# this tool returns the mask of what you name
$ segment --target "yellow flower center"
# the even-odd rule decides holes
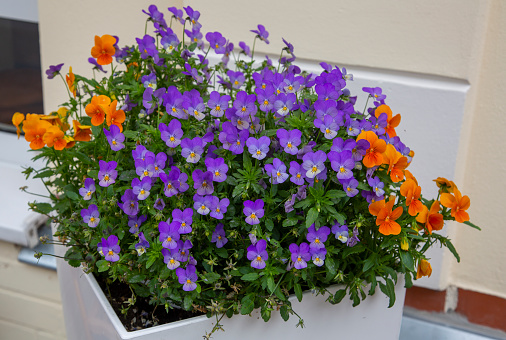
[[[290,148],[292,148],[292,144],[289,142],[288,144],[287,142],[287,147]]]
[[[257,256],[256,260],[259,261],[263,260],[262,259],[261,256]]]
[[[264,104],[266,107],[269,103],[269,101],[268,100],[264,100]]]
[[[149,174],[147,170],[144,171],[144,176],[148,176],[148,174]]]
[[[93,218],[92,216],[90,219],[90,222],[94,222],[95,220],[94,216]]]
[[[168,241],[166,242],[171,242],[172,240],[170,236],[168,236],[166,240]]]
[[[220,105],[217,105],[215,109],[217,111],[221,111],[221,109]]]
[[[193,152],[190,154],[191,159],[192,158],[194,158],[196,154]]]
[[[140,193],[142,195],[144,195],[145,194],[145,190],[141,190]]]
[[[342,173],[346,171],[344,167],[342,166],[341,166],[339,171]]]
[[[278,177],[282,175],[281,174],[278,170],[277,175]]]
[[[261,151],[259,150],[257,150],[256,154],[259,155],[261,154]]]
[[[117,145],[117,143],[114,139],[112,142],[113,145]]]
[[[220,172],[217,170],[216,172],[215,170],[215,175],[216,177],[220,176]]]
[[[311,170],[313,173],[317,172],[317,167],[315,166],[313,166]]]
[[[206,206],[204,205],[202,205],[201,208],[203,210],[205,210]]]
[[[296,176],[297,178],[301,178],[301,174],[299,172]]]
[[[187,226],[186,225],[186,223],[184,222],[180,225],[183,227]]]
[[[256,217],[255,213],[252,213],[250,216],[251,219],[256,219]]]
[[[170,138],[171,143],[172,142],[176,141],[175,140],[175,139],[172,135]]]
[[[175,260],[174,259],[170,259],[169,263],[170,262],[172,264],[176,263],[175,262]]]
[[[108,255],[112,256],[114,253],[112,250],[109,250]]]
[[[110,179],[108,175],[105,175],[104,178],[105,181],[108,181]]]

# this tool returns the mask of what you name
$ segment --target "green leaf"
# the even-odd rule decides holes
[[[471,227],[481,231],[481,228],[474,224],[469,221],[467,221],[463,222],[463,223]]]
[[[414,272],[415,272],[415,268],[414,261],[412,256],[409,252],[401,250],[400,253],[400,257],[403,264],[409,271]]]
[[[329,198],[340,198],[345,197],[347,196],[345,192],[342,190],[329,190],[326,194],[325,196]]]
[[[98,179],[98,170],[89,170],[87,174],[90,177],[96,179]]]
[[[342,290],[338,290],[330,300],[329,298],[329,302],[332,304],[336,304],[341,302],[342,300],[346,295],[346,289],[340,289]]]
[[[285,322],[289,319],[289,315],[287,306],[286,305],[282,305],[280,309],[280,314],[282,318]]]
[[[264,305],[261,310],[261,314],[262,318],[265,322],[268,322],[271,316],[271,309],[267,308]]]
[[[295,283],[294,286],[295,293],[298,300],[300,303],[302,300],[302,289],[300,285],[301,284]]]
[[[251,159],[248,152],[243,152],[243,161],[244,169],[249,172],[251,170],[252,166]]]
[[[32,210],[43,214],[49,214],[53,209],[53,207],[48,203],[35,202],[32,208]]]
[[[216,273],[212,272],[209,272],[204,275],[203,275],[205,283],[213,283],[217,281],[220,277],[220,275]]]
[[[245,190],[245,185],[243,184],[238,184],[234,189],[232,195],[234,198],[242,194]]]
[[[250,273],[249,273],[242,276],[241,279],[244,281],[253,281],[257,279],[258,279],[259,275],[258,273],[254,272]]]
[[[459,261],[460,263],[460,257],[454,246],[450,240],[446,238],[444,243],[450,251],[455,257],[458,263]]]
[[[152,266],[155,261],[156,261],[157,257],[156,255],[151,255],[148,260],[146,264],[146,268],[148,269]]]
[[[249,314],[253,311],[254,307],[254,299],[252,296],[252,294],[247,294],[241,301],[241,311],[240,311],[242,315],[246,315]]]
[[[33,178],[44,178],[52,176],[54,173],[54,171],[52,170],[46,170],[41,172],[40,172],[33,176]]]
[[[228,253],[226,249],[224,248],[217,248],[215,251],[216,254],[221,257],[227,259],[228,257]]]
[[[315,207],[314,207],[309,210],[306,220],[306,228],[308,228],[317,220],[319,213],[316,209]]]
[[[365,273],[366,272],[370,269],[375,265],[375,256],[374,254],[372,255],[364,261],[363,269],[361,270]]]
[[[266,225],[267,230],[272,231],[274,227],[274,224],[272,220],[271,219],[267,219],[265,222],[265,227]]]
[[[189,295],[188,295],[184,297],[183,308],[188,311],[189,310],[190,310],[192,306],[193,300]]]
[[[273,277],[271,276],[270,275],[267,279],[267,286],[271,294],[273,293],[276,287],[276,285]]]
[[[380,288],[383,293],[389,297],[389,304],[388,308],[392,307],[394,305],[395,301],[395,293],[393,281],[389,279],[387,279],[385,285],[383,282],[379,282]]]
[[[128,282],[131,283],[138,283],[144,281],[146,279],[145,275],[135,275],[129,278],[128,277]]]
[[[122,181],[126,181],[130,182],[131,180],[137,176],[135,170],[130,170],[126,171],[122,171],[120,177],[118,178]]]
[[[74,192],[72,191],[66,191],[65,193],[67,197],[73,200],[79,200],[80,196]]]
[[[294,208],[299,209],[299,208],[304,209],[311,205],[311,200],[307,198],[301,201],[300,201],[294,205]]]
[[[335,264],[333,259],[329,257],[328,256],[325,260],[325,265],[327,269],[332,276],[336,275],[337,271],[335,267]]]
[[[137,138],[138,135],[139,137],[139,132],[135,131],[127,130],[129,131],[124,131],[123,134],[124,134],[126,138],[133,139]]]
[[[109,268],[109,262],[105,260],[98,260],[96,264],[99,272],[103,272],[108,270]]]
[[[343,252],[343,258],[345,258],[350,255],[353,254],[361,252],[365,250],[365,247],[361,244],[360,243],[356,245],[355,246],[346,248]]]
[[[411,288],[413,286],[412,277],[411,273],[407,272],[406,274],[405,272],[405,288]]]
[[[284,228],[285,227],[293,226],[299,223],[299,220],[297,218],[293,217],[290,218],[286,219],[285,219],[282,224]]]

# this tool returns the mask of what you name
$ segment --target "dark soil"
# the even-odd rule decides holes
[[[189,318],[205,314],[200,312],[191,312],[178,308],[169,309],[168,314],[163,306],[158,306],[155,310],[155,306],[149,304],[149,298],[144,298],[137,295],[135,304],[127,309],[129,305],[128,301],[132,295],[128,285],[117,281],[110,283],[108,288],[104,279],[99,276],[95,278],[127,331],[133,331],[147,328]],[[122,309],[127,310],[125,315],[122,313]]]

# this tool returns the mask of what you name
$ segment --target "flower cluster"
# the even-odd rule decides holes
[[[70,99],[55,113],[46,116],[15,113],[13,121],[33,149],[40,150],[48,165],[36,172],[55,187],[52,206],[37,205],[35,209],[45,214],[57,210],[58,236],[67,242],[69,263],[75,267],[86,261],[90,270],[128,283],[138,296],[150,296],[151,303],[204,309],[217,302],[229,316],[235,313],[248,314],[258,306],[265,321],[278,306],[285,320],[293,312],[287,296],[293,291],[300,300],[302,289],[317,289],[323,293],[330,284],[342,283],[347,287],[328,298],[337,304],[347,292],[356,305],[363,298],[362,281],[372,283],[371,293],[377,285],[394,301],[392,285],[403,274],[408,284],[432,271],[424,253],[435,242],[447,247],[458,256],[449,239],[435,232],[441,230],[448,219],[468,223],[469,198],[462,195],[453,182],[438,177],[439,196],[431,201],[423,198],[416,178],[407,170],[415,153],[402,142],[396,131],[402,116],[394,115],[381,88],[363,88],[361,95],[373,101],[363,112],[354,106],[357,99],[346,87],[353,77],[344,69],[324,63],[319,74],[307,73],[295,65],[294,46],[286,41],[277,65],[269,57],[256,62],[253,50],[240,41],[240,52],[219,32],[202,33],[199,13],[188,6],[182,10],[171,6],[169,23],[154,4],[145,12],[156,33],[137,37],[135,46],[118,47],[119,38],[108,35],[96,36],[91,52],[94,68],[112,64],[112,72],[105,79],[88,79],[68,73],[66,83]],[[269,33],[259,24],[252,39],[269,43]],[[48,78],[52,78],[61,71],[62,64],[49,67]],[[181,41],[173,30],[173,24],[186,27]],[[228,65],[232,54],[236,62],[231,69]],[[71,116],[72,127],[66,122]]]

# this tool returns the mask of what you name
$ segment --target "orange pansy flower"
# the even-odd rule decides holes
[[[414,179],[408,179],[400,186],[400,192],[402,196],[406,197],[406,206],[408,206],[408,212],[411,216],[415,216],[422,211],[424,207],[422,203],[419,199],[421,195],[421,187],[417,185]]]
[[[441,177],[436,178],[438,179],[433,180],[437,185],[439,189],[440,192],[451,193],[453,193],[456,186],[453,181],[447,180],[448,179]]]
[[[390,176],[393,182],[396,183],[404,179],[404,170],[408,165],[406,156],[405,158],[402,154],[396,150],[394,146],[390,144],[386,145],[386,150],[383,154],[383,162],[388,165],[387,173],[390,173]]]
[[[424,259],[421,259],[419,262],[417,270],[417,274],[416,279],[420,279],[422,276],[426,276],[430,277],[432,272],[432,269],[430,263]]]
[[[76,141],[82,141],[86,142],[91,140],[91,134],[92,134],[91,130],[91,126],[89,126],[81,125],[77,120],[73,120],[72,123],[73,123],[74,133],[73,140]]]
[[[75,145],[75,141],[73,137],[65,135],[64,140],[65,138],[66,144],[65,148],[70,148],[74,146]]]
[[[369,168],[383,164],[383,158],[382,154],[386,151],[386,142],[378,137],[373,131],[364,131],[357,136],[357,141],[363,139],[367,140],[370,144],[370,147],[367,149],[366,154],[363,159],[363,164]]]
[[[91,117],[91,121],[92,125],[97,126],[101,125],[104,121],[106,115],[110,110],[110,106],[109,108],[111,102],[110,98],[104,95],[94,96],[91,101],[91,103],[86,106],[85,109],[86,114]]]
[[[47,129],[47,130],[43,137],[44,144],[45,143],[46,143],[48,147],[54,147],[55,150],[63,150],[65,147],[67,143],[64,133],[56,126],[52,126]]]
[[[123,130],[122,124],[125,120],[125,112],[122,110],[116,110],[117,102],[117,100],[115,100],[111,103],[110,107],[110,111],[107,113],[106,120],[108,126],[115,125],[119,127],[121,133]]]
[[[69,90],[73,95],[74,99],[76,96],[76,91],[75,80],[75,76],[72,71],[72,67],[69,67],[69,73],[70,74],[66,75],[66,80]]]
[[[387,116],[387,126],[385,130],[391,138],[397,136],[396,131],[395,133],[395,128],[399,125],[401,118],[400,114],[396,114],[398,115],[392,117],[392,112],[389,106],[384,104],[376,108],[375,112],[375,116],[378,118],[384,112]]]
[[[447,193],[442,193],[440,200],[442,205],[446,207],[451,209],[451,216],[455,218],[456,221],[461,223],[469,220],[469,216],[466,211],[470,206],[470,200],[468,196],[462,196],[459,190],[454,186],[453,194]]]
[[[91,48],[91,53],[92,57],[97,59],[97,63],[100,65],[107,65],[112,63],[112,57],[114,56],[115,52],[114,44],[116,43],[116,39],[110,35],[104,35],[101,37],[95,35],[95,46]]]
[[[52,125],[46,121],[41,120],[37,118],[36,120],[32,115],[30,120],[27,119],[24,124],[23,129],[25,133],[25,137],[26,141],[30,142],[30,148],[34,150],[40,149],[44,147],[46,143],[44,142],[43,137],[46,132]]]
[[[442,230],[444,223],[443,215],[439,213],[440,207],[439,201],[434,201],[430,209],[430,210],[425,206],[423,206],[423,210],[420,212],[416,218],[417,222],[424,224],[427,232],[431,234],[433,230]]]
[[[401,216],[403,211],[402,207],[398,207],[392,211],[395,201],[395,197],[391,196],[388,202],[383,201],[385,200],[374,202],[369,205],[369,210],[372,215],[377,216],[376,223],[379,227],[379,232],[384,235],[398,235],[401,231],[401,227],[395,220]]]
[[[21,112],[17,112],[13,115],[12,119],[12,122],[13,124],[16,128],[16,130],[18,138],[19,140],[20,136],[21,129],[19,126],[24,120],[25,118],[24,114],[20,113]]]

